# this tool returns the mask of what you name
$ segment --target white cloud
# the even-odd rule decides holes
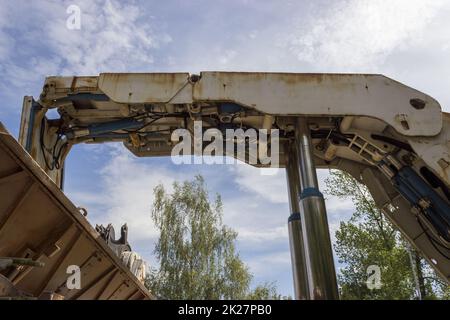
[[[157,48],[172,41],[170,36],[157,30],[149,9],[139,8],[134,1],[126,3],[115,0],[84,0],[72,1],[66,0],[48,2],[34,1],[3,2],[0,11],[0,22],[5,15],[8,19],[0,23],[0,69],[3,74],[1,82],[2,86],[14,86],[26,92],[36,94],[47,75],[89,75],[104,72],[151,71],[154,61],[154,53]],[[71,30],[66,27],[66,21],[69,15],[66,11],[67,7],[74,4],[81,8],[81,30]],[[14,37],[10,34],[14,29]],[[14,50],[16,55],[10,54]]]
[[[279,216],[280,220],[280,226],[271,228],[253,228],[257,230],[252,230],[248,227],[244,228],[243,227],[239,228],[235,228],[239,235],[239,241],[247,242],[252,244],[259,243],[265,246],[269,243],[275,241],[284,241],[288,239],[288,230],[286,220],[288,219],[281,219],[281,216]]]
[[[274,270],[280,270],[289,268],[291,262],[290,253],[287,249],[286,251],[274,252],[263,255],[254,256],[247,261],[251,271],[255,273],[259,277],[269,277],[273,274]]]
[[[130,233],[130,241],[153,240],[159,235],[152,222],[150,214],[154,198],[153,189],[159,184],[163,184],[168,191],[172,190],[172,183],[183,178],[179,175],[162,167],[147,165],[138,162],[129,152],[122,147],[113,151],[111,159],[101,171],[102,182],[101,201],[107,212],[101,212],[96,218],[103,223],[110,222],[114,224],[117,228],[122,224],[126,222],[128,225]]]
[[[444,1],[404,0],[393,1],[385,0],[352,0],[336,2],[329,8],[321,7],[325,14],[307,17],[307,23],[302,19],[297,30],[289,37],[290,49],[300,60],[319,65],[325,69],[338,70],[346,72],[358,70],[366,70],[371,69],[383,63],[385,58],[395,50],[421,38],[423,29],[427,26],[445,3]]]
[[[284,169],[277,170],[276,174],[270,175],[266,175],[262,172],[269,169],[263,169],[241,164],[234,166],[230,166],[230,171],[234,173],[235,177],[235,182],[242,190],[252,192],[258,195],[263,199],[275,203],[287,203],[288,199],[287,192],[286,177],[285,179]]]
[[[0,30],[0,61],[3,60],[4,60],[8,57],[9,57],[13,47],[13,40],[9,35],[4,32],[1,32]],[[1,20],[1,16],[0,18]]]
[[[237,192],[230,198],[224,198],[224,222],[238,232],[238,241],[256,250],[272,245],[278,244],[287,241],[288,237],[287,232],[287,221],[289,214],[287,206],[278,204],[273,205],[269,202],[250,192],[245,191],[243,192]]]
[[[14,42],[13,38],[9,35],[6,29],[10,26],[10,21],[7,10],[6,9],[4,5],[0,6],[0,62],[5,61],[10,57],[10,53],[12,52],[13,48]]]
[[[241,190],[245,191],[257,196],[256,200],[264,202],[270,202],[276,204],[284,204],[288,203],[287,187],[287,183],[284,169],[280,169],[275,175],[263,175],[261,170],[267,170],[253,167],[246,165],[238,165],[236,166],[230,166],[229,169],[234,175],[235,182]],[[325,195],[328,211],[329,219],[339,219],[342,212],[347,213],[352,213],[354,208],[351,199],[339,199],[336,197]],[[328,175],[328,170],[318,170],[318,174],[319,188],[323,191],[326,187],[326,183],[325,181]]]
[[[219,63],[223,65],[225,65],[229,63],[229,61],[236,57],[237,53],[235,50],[226,50],[223,54],[219,56]]]
[[[68,15],[61,15],[49,21],[45,28],[48,33],[48,42],[54,53],[65,59],[65,68],[62,69],[63,73],[94,74],[107,71],[111,72],[118,71],[135,70],[144,66],[150,66],[154,61],[152,51],[162,43],[167,43],[171,38],[167,35],[156,35],[152,25],[152,18],[134,4],[127,4],[117,1],[109,0],[105,1],[83,1],[78,3],[81,9],[81,30],[70,30],[64,27]]]

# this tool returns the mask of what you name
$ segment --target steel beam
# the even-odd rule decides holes
[[[307,278],[302,230],[300,215],[300,209],[298,196],[300,193],[300,180],[298,166],[298,153],[295,143],[289,143],[287,147],[289,151],[288,152],[286,167],[286,175],[288,187],[288,191],[290,210],[291,213],[288,220],[289,240],[292,266],[295,300],[310,300]]]
[[[300,207],[301,223],[303,234],[303,240],[305,248],[306,267],[310,298],[315,300],[330,299],[339,299],[336,276],[333,258],[331,243],[324,199],[318,188],[318,181],[314,162],[310,132],[306,118],[298,118],[296,130],[296,141],[298,148],[299,155],[298,159],[301,190],[300,197]]]

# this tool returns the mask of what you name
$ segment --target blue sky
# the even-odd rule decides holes
[[[127,72],[181,71],[195,73],[204,70],[311,72],[382,73],[435,97],[446,111],[450,101],[450,2],[438,0],[420,1],[416,0],[278,1],[235,0],[149,1],[50,1],[0,0],[0,119],[17,138],[23,95],[38,96],[46,75],[95,75],[101,72]],[[199,173],[203,175],[212,193],[219,192],[223,197],[225,222],[239,232],[237,245],[241,255],[255,276],[253,284],[276,281],[281,293],[293,295],[286,223],[288,212],[285,178],[283,170],[274,176],[262,176],[258,170],[244,165],[176,166],[167,158],[135,158],[119,145],[81,145],[74,148],[68,159],[65,191],[75,204],[88,207],[90,223],[114,223],[116,227],[128,221],[132,246],[154,265],[152,250],[157,235],[150,220],[153,187],[160,182],[168,186],[175,180],[189,179]],[[350,202],[331,198],[326,201],[332,234],[341,220],[347,219],[353,210]],[[81,30],[66,29],[67,8],[71,3],[81,7]],[[322,182],[327,173],[320,170],[319,175]]]

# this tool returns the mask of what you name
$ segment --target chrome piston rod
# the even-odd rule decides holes
[[[290,210],[291,214],[288,220],[289,240],[292,266],[295,300],[310,300],[307,278],[302,229],[300,215],[300,207],[298,197],[301,191],[298,164],[298,153],[296,145],[292,143],[287,145],[288,153],[286,167],[286,172]]]
[[[310,132],[306,118],[298,118],[296,129],[296,142],[298,147],[299,155],[298,160],[301,190],[300,197],[300,205],[301,221],[305,251],[305,256],[308,286],[310,298],[315,300],[324,299],[339,299],[335,269],[324,198],[318,188],[318,181],[313,156]]]

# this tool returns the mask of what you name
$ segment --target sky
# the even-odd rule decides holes
[[[90,0],[54,1],[0,0],[0,120],[17,138],[23,95],[38,97],[46,75],[96,75],[101,72],[195,72],[216,70],[253,71],[373,73],[383,74],[430,95],[439,101],[444,111],[450,111],[450,1],[436,0],[404,0],[288,1],[238,0],[142,1]],[[224,205],[224,222],[238,232],[237,245],[241,257],[254,275],[252,285],[275,281],[280,293],[293,296],[287,225],[289,212],[285,176],[283,170],[272,176],[265,176],[257,169],[244,165],[196,165],[174,166],[169,158],[136,158],[119,144],[79,145],[72,150],[66,163],[65,193],[76,205],[88,208],[88,217],[92,225],[113,223],[117,231],[122,223],[128,222],[130,244],[152,265],[156,265],[152,250],[158,235],[150,219],[153,187],[162,182],[170,191],[172,182],[191,179],[197,174],[203,175],[211,195],[221,193]],[[348,219],[353,211],[351,201],[328,197],[326,202],[332,239],[340,221]],[[81,11],[81,25],[78,31],[66,27],[69,5],[77,5]],[[326,170],[318,170],[321,186],[325,187]]]

